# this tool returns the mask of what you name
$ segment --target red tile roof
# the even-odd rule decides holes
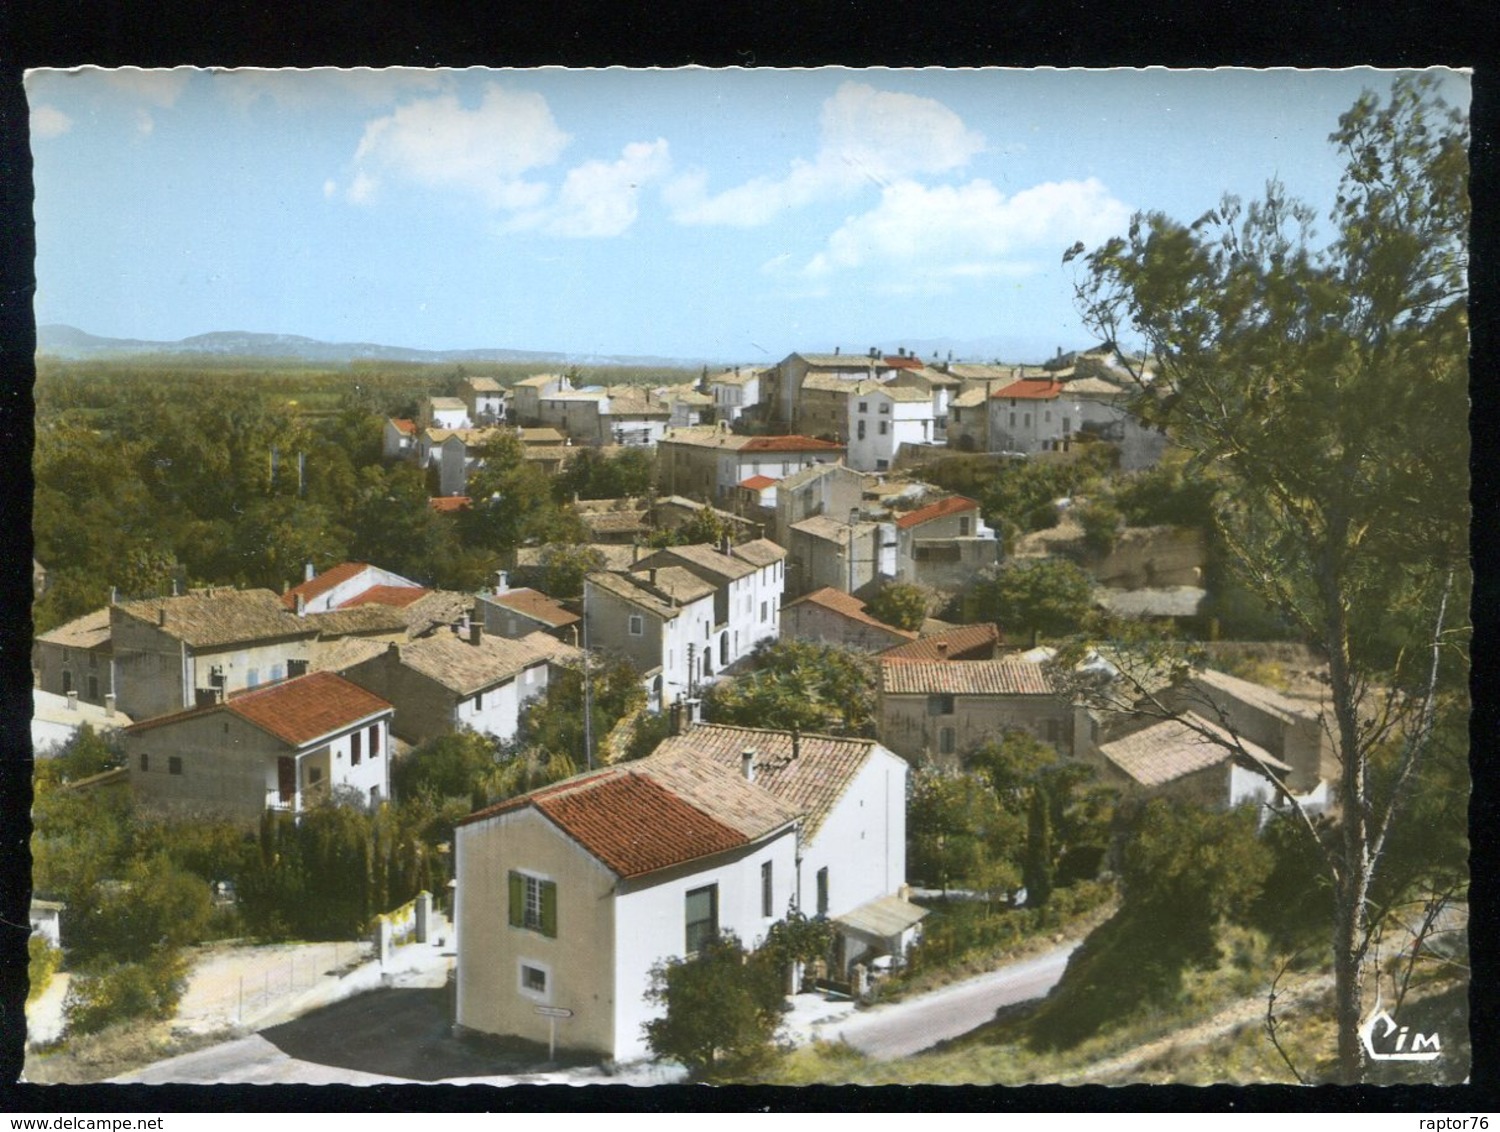
[[[162,716],[133,725],[127,733],[135,734],[190,718],[224,712],[232,713],[293,747],[299,747],[392,708],[387,701],[331,672],[317,672],[258,688],[245,690],[230,696],[226,702]]]
[[[738,486],[754,490],[761,490],[773,486],[779,482],[776,478],[758,474],[739,482]]]
[[[618,875],[631,878],[748,845],[795,822],[798,813],[736,773],[707,762],[652,758],[579,776],[478,811],[457,823],[462,826],[532,806]]]
[[[288,609],[295,609],[297,595],[310,600],[342,583],[351,579],[370,567],[366,564],[350,562],[335,566],[291,589],[281,596],[281,604]]]
[[[896,527],[903,529],[908,529],[926,522],[967,511],[978,509],[979,505],[976,501],[960,496],[950,496],[937,502],[906,513],[897,518]]]
[[[441,513],[450,513],[468,509],[471,504],[471,498],[466,496],[447,496],[445,497],[436,497],[429,499],[429,504],[434,511]]]
[[[531,588],[518,588],[488,597],[489,601],[553,628],[574,624],[582,619],[549,596]]]
[[[993,659],[998,646],[1004,642],[998,626],[992,623],[961,626],[888,649],[880,654],[882,660],[917,661],[970,660]]]
[[[805,603],[816,605],[845,617],[880,629],[894,636],[906,638],[915,643],[916,634],[882,622],[868,613],[865,603],[853,596],[831,587],[823,587],[787,604],[787,608]]]
[[[844,450],[844,445],[835,442],[797,435],[761,436],[751,438],[742,446],[741,451],[802,451]]]
[[[894,356],[885,355],[883,361],[887,367],[901,369],[919,369],[923,367],[922,361],[914,355],[909,356],[901,355]]]
[[[410,435],[415,436],[418,430],[416,422],[410,419],[396,418],[391,418],[391,423],[400,432]]]
[[[369,604],[377,604],[401,608],[411,604],[433,591],[422,587],[409,586],[375,585],[339,604],[336,608],[343,609]]]
[[[1042,665],[1010,657],[994,660],[950,661],[891,661],[881,657],[881,691],[886,694],[904,695],[945,694],[970,695],[1052,695],[1054,690]]]
[[[1057,398],[1065,388],[1064,383],[1043,379],[1026,378],[999,389],[992,395],[994,399],[1027,399],[1048,400]]]

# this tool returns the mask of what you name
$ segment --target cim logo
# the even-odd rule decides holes
[[[1398,1025],[1393,1017],[1377,1005],[1377,1009],[1361,1027],[1360,1036],[1368,1056],[1373,1060],[1386,1061],[1433,1061],[1441,1055],[1439,1034],[1411,1033],[1408,1027]]]

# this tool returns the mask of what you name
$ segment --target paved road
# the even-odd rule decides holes
[[[993,1020],[998,1009],[1045,996],[1060,979],[1077,940],[1038,956],[907,1001],[882,1006],[818,1026],[818,1038],[841,1039],[869,1056],[884,1060],[909,1056],[945,1040],[958,1037]]]

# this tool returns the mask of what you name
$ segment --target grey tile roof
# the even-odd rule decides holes
[[[75,619],[38,636],[37,641],[74,648],[91,649],[110,643],[110,628],[111,620],[108,606]]]
[[[1228,744],[1233,742],[1228,731],[1190,711],[1180,720],[1162,720],[1099,747],[1100,754],[1141,786],[1151,787],[1162,785],[1189,774],[1231,761],[1237,757]],[[1259,746],[1241,738],[1239,742],[1250,754],[1277,771],[1286,772],[1291,768]]]
[[[485,634],[476,645],[467,638],[448,632],[394,646],[400,664],[424,675],[458,695],[467,695],[512,678],[527,668],[549,661],[549,655],[527,643]]]
[[[882,692],[890,694],[1023,695],[1052,695],[1054,690],[1042,665],[1010,657],[991,660],[934,661],[883,660],[881,667]]]
[[[138,600],[111,607],[117,615],[131,618],[159,627],[160,631],[196,648],[211,647],[237,643],[314,635],[316,627],[284,609],[279,596],[267,589],[234,590],[214,588],[180,596]]]

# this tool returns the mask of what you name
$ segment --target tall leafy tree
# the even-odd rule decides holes
[[[1216,519],[1242,581],[1327,658],[1333,738],[1341,768],[1335,788],[1340,816],[1335,836],[1319,843],[1331,888],[1339,1079],[1360,1081],[1366,1068],[1358,1030],[1366,1004],[1373,930],[1370,897],[1404,803],[1421,777],[1436,721],[1465,711],[1467,555],[1467,119],[1442,101],[1430,76],[1398,76],[1385,98],[1366,92],[1341,118],[1330,139],[1345,162],[1327,241],[1316,238],[1313,211],[1272,181],[1261,199],[1247,205],[1231,196],[1189,225],[1155,213],[1135,217],[1127,234],[1085,254],[1080,244],[1064,258],[1083,257],[1077,292],[1081,314],[1106,339],[1143,338],[1152,357],[1136,407],[1222,478]],[[1383,752],[1390,766],[1373,774]]]

